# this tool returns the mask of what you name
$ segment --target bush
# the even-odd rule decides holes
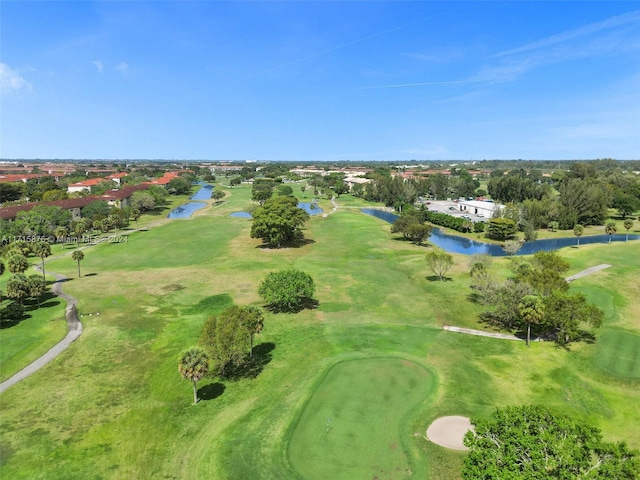
[[[307,273],[297,270],[282,270],[284,271],[270,272],[259,286],[258,293],[263,299],[269,308],[274,311],[281,312],[295,312],[299,311],[309,304],[313,302],[312,298],[315,291],[315,287],[313,279]]]

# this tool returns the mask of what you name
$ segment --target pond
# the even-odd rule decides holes
[[[168,215],[167,218],[188,218],[196,211],[206,206],[206,203],[200,202],[189,202],[173,209]],[[213,191],[213,185],[207,184],[203,182],[200,182],[201,188],[194,194],[190,198],[190,200],[205,200],[210,199]]]
[[[308,214],[313,215],[321,214],[324,210],[317,206],[317,204],[312,202],[300,202],[297,207],[304,209]],[[252,218],[252,215],[247,212],[235,212],[229,215],[230,217],[243,218]]]
[[[324,211],[314,202],[299,202],[297,206],[302,209],[306,211],[309,215],[316,215],[321,213]]]
[[[236,212],[232,213],[229,215],[230,217],[241,218],[246,218],[251,219],[252,217],[252,215],[250,213],[241,211],[240,212]]]
[[[428,241],[448,252],[468,255],[479,254],[485,254],[493,256],[507,256],[499,244],[492,244],[442,232],[439,228],[433,228]],[[569,246],[574,246],[578,243],[576,237],[563,237],[565,238],[545,239],[524,243],[517,255],[523,255],[532,254],[538,251],[550,251]],[[392,223],[397,219],[398,215],[391,212],[365,208],[362,212]],[[580,237],[580,244],[606,243],[610,240],[608,234],[597,235]],[[626,234],[612,235],[611,241],[626,241]],[[629,240],[639,239],[640,235],[629,235]]]

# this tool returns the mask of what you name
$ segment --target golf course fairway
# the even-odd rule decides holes
[[[344,361],[331,367],[305,406],[293,429],[288,448],[289,461],[301,476],[310,480],[337,479],[406,478],[412,467],[402,441],[410,435],[405,427],[412,410],[427,398],[435,384],[433,375],[425,368],[415,363],[397,358],[372,358]]]

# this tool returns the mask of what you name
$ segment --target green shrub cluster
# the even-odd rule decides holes
[[[460,232],[470,232],[470,221],[459,217],[455,217],[451,215],[445,213],[426,211],[425,216],[426,220],[434,224],[442,226],[453,229]]]

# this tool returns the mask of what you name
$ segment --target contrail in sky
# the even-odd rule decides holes
[[[486,80],[479,80],[468,79],[466,80],[438,81],[434,82],[407,83],[403,84],[398,84],[382,85],[365,87],[361,87],[360,90],[373,89],[398,88],[407,87],[426,86],[455,84],[478,83]]]

